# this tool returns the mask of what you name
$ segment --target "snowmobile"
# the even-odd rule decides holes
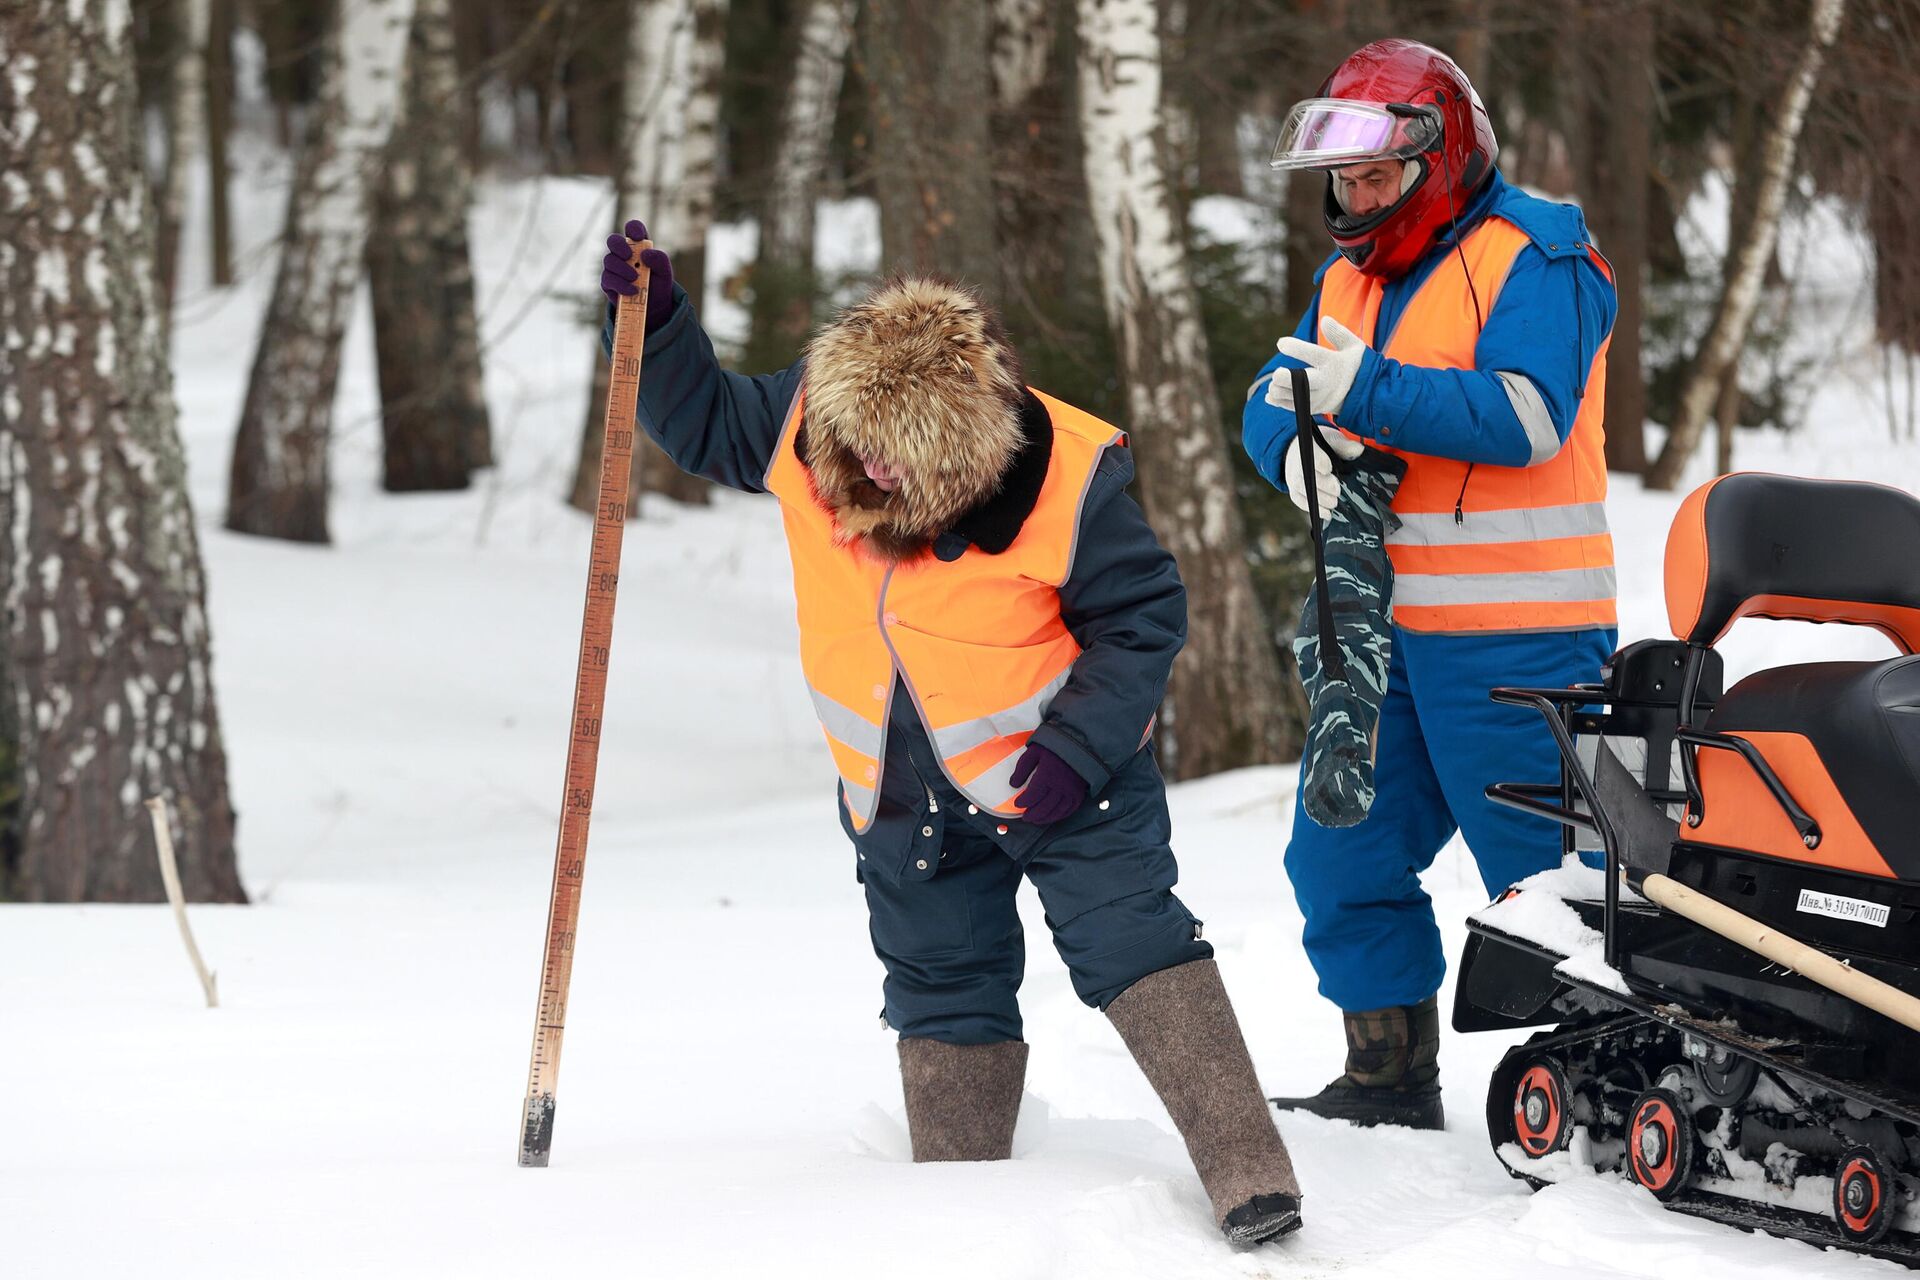
[[[1679,1212],[1920,1265],[1920,514],[1920,499],[1880,485],[1741,472],[1694,491],[1678,511],[1665,551],[1665,597],[1675,640],[1641,640],[1616,652],[1598,683],[1565,689],[1496,688],[1494,700],[1538,711],[1562,756],[1559,780],[1493,783],[1489,798],[1563,824],[1566,866],[1519,883],[1473,917],[1458,976],[1452,1025],[1460,1031],[1545,1027],[1506,1054],[1492,1075],[1485,1112],[1497,1158],[1533,1187],[1596,1172],[1626,1176]],[[1901,652],[1888,660],[1802,663],[1757,671],[1726,689],[1716,644],[1741,617],[1868,625],[1890,637]]]

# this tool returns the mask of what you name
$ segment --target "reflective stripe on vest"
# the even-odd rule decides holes
[[[1084,502],[1105,448],[1123,443],[1122,432],[1039,392],[1055,432],[1048,468],[1039,497],[1011,547],[995,556],[970,547],[952,563],[925,557],[894,566],[834,540],[833,515],[818,502],[797,447],[804,409],[804,391],[793,402],[765,484],[780,500],[793,564],[803,670],[856,831],[865,831],[876,813],[886,753],[886,731],[896,675],[903,679],[950,782],[976,806],[1012,818],[1020,817],[1010,773],[1081,652],[1059,615],[1058,589],[1070,572]]]
[[[1449,633],[1577,630],[1616,625],[1614,558],[1604,503],[1607,483],[1602,420],[1608,343],[1603,342],[1596,353],[1568,441],[1534,465],[1511,468],[1393,450],[1390,426],[1369,443],[1404,457],[1408,469],[1392,504],[1402,526],[1387,539],[1394,570],[1393,622],[1412,631]],[[1328,269],[1321,287],[1320,314],[1341,322],[1396,361],[1422,367],[1474,369],[1479,327],[1474,296],[1490,311],[1517,255],[1530,243],[1525,233],[1501,218],[1487,218],[1418,287],[1383,346],[1375,330],[1385,286],[1338,260]],[[1593,261],[1611,277],[1610,267],[1589,247]]]

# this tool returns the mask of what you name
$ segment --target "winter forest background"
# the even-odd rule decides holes
[[[507,1154],[541,939],[607,370],[597,351],[599,244],[627,217],[645,218],[730,364],[758,372],[793,360],[813,324],[888,268],[938,268],[997,299],[1036,385],[1127,427],[1140,459],[1140,497],[1192,589],[1193,629],[1163,723],[1186,896],[1209,920],[1264,1076],[1316,1085],[1340,1047],[1337,1018],[1314,998],[1281,865],[1303,706],[1287,651],[1308,569],[1304,521],[1246,465],[1237,440],[1246,384],[1302,310],[1326,247],[1318,184],[1266,169],[1279,118],[1355,46],[1394,33],[1451,51],[1488,101],[1509,179],[1581,205],[1622,286],[1606,406],[1625,639],[1660,633],[1659,546],[1680,494],[1733,465],[1920,484],[1920,7],[1911,0],[1291,0],[0,0],[0,904],[0,1086],[29,1105],[0,1161],[0,1204],[26,1275],[118,1274],[157,1243],[150,1274],[505,1273],[537,1257],[604,1269],[629,1258],[672,1274],[876,1274],[923,1235],[929,1196],[962,1241],[922,1267],[937,1275],[1401,1273],[1412,1257],[1436,1274],[1712,1272],[1731,1258],[1744,1276],[1876,1266],[1656,1215],[1612,1187],[1563,1186],[1529,1199],[1494,1169],[1476,1120],[1491,1044],[1449,1042],[1447,1135],[1295,1135],[1311,1223],[1287,1261],[1238,1258],[1208,1235],[1179,1145],[1041,947],[1029,972],[1032,1105],[1012,1167],[909,1172],[861,908],[797,667],[785,556],[770,502],[705,491],[646,450],[637,455],[554,1180],[512,1171]],[[166,796],[189,901],[254,905],[195,913],[224,1007],[203,1012],[162,911],[22,904],[157,903],[163,894],[145,798]],[[1728,648],[1736,663],[1860,644],[1785,624]],[[1447,920],[1480,903],[1470,872],[1443,858],[1428,882]]]

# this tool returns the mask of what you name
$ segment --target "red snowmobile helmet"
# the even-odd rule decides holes
[[[1362,273],[1392,279],[1407,271],[1459,215],[1493,173],[1499,150],[1487,111],[1467,77],[1447,55],[1422,43],[1400,38],[1373,42],[1350,55],[1323,84],[1317,96],[1295,104],[1284,123],[1271,163],[1274,168],[1329,171],[1323,219],[1340,252]],[[1333,170],[1387,158],[1402,160],[1409,166],[1400,197],[1385,208],[1361,217],[1349,215],[1335,196]]]

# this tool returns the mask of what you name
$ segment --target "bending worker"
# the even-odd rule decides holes
[[[895,1031],[915,1160],[1008,1158],[1028,1057],[1017,1000],[1025,952],[1015,893],[1023,877],[1033,882],[1079,999],[1105,1012],[1174,1119],[1211,1201],[1213,1221],[1237,1244],[1270,1240],[1301,1225],[1299,1189],[1208,944],[1178,897],[1165,790],[1150,741],[1156,711],[1186,628],[1186,597],[1174,562],[1125,490],[1134,468],[1120,431],[1028,387],[998,316],[972,292],[940,280],[907,278],[881,285],[814,336],[801,363],[752,378],[722,369],[662,250],[642,250],[650,273],[639,421],[678,465],[718,483],[778,498],[793,564],[803,670],[839,777],[839,810],[869,907],[871,940],[885,971],[883,1023]],[[612,236],[601,285],[610,298],[637,290],[626,239]]]

